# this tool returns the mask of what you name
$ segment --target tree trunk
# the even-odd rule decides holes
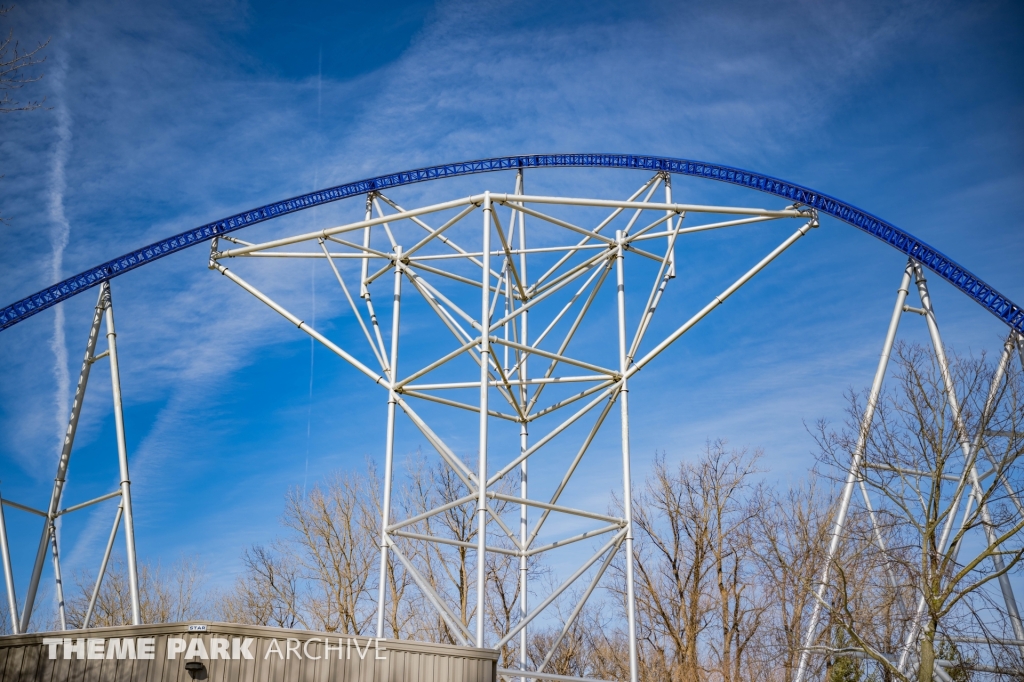
[[[920,650],[920,661],[918,678],[919,682],[932,682],[933,678],[935,662],[934,643],[934,637],[937,624],[933,622],[929,624],[922,636]]]

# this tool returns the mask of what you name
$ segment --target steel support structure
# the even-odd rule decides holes
[[[996,467],[988,433],[968,434],[950,375],[923,270],[929,268],[1011,327],[984,411],[991,410],[1002,377],[1015,353],[1024,367],[1024,310],[947,257],[901,229],[824,193],[757,173],[691,160],[616,154],[551,154],[495,158],[429,167],[355,182],[261,207],[174,236],[84,272],[0,310],[0,331],[91,286],[102,286],[49,505],[42,510],[0,498],[0,546],[13,629],[23,633],[29,626],[47,554],[53,563],[59,616],[64,624],[58,517],[117,496],[120,501],[86,616],[90,621],[119,527],[124,524],[133,623],[141,622],[127,456],[109,279],[201,241],[212,240],[210,265],[388,391],[381,516],[377,636],[387,635],[386,582],[397,558],[460,643],[503,647],[518,637],[519,670],[500,669],[501,676],[525,679],[570,679],[544,670],[618,552],[633,554],[628,381],[812,228],[820,211],[858,228],[909,256],[850,462],[795,679],[805,680],[811,653],[828,649],[816,644],[831,568],[840,553],[855,487],[860,487],[879,550],[888,553],[863,477],[882,466],[866,460],[865,450],[902,313],[924,315],[963,457],[963,472],[939,477],[957,486],[939,545],[955,560],[965,528],[976,517],[988,543],[996,542],[982,481]],[[798,218],[804,225],[677,329],[658,341],[648,338],[652,322],[678,266],[676,244],[693,233],[783,221]],[[362,349],[344,349],[224,265],[234,258],[325,259],[368,345]],[[110,361],[120,475],[118,491],[61,510],[66,474],[91,364],[105,357]],[[392,496],[400,411],[463,486],[465,495],[403,519],[396,519]],[[593,444],[605,436],[604,422],[618,404],[624,508],[617,517],[559,503]],[[593,167],[641,169],[654,174],[624,201],[526,194],[524,168]],[[358,195],[367,196],[364,220],[257,244],[236,240],[227,233],[282,215]],[[476,562],[473,610],[459,614],[409,557],[417,542],[471,550]],[[491,191],[415,209],[404,209],[383,193],[415,182],[494,171],[516,171],[512,194]],[[779,210],[673,202],[670,174],[706,178],[757,190],[791,203]],[[399,370],[402,307],[425,309],[455,342],[450,350],[402,377]],[[3,506],[44,517],[44,525],[20,616]],[[531,610],[530,558],[596,538],[601,546],[565,581]],[[585,574],[590,581],[543,660],[529,671],[528,626]],[[497,631],[488,627],[488,560],[510,556],[516,561],[517,621]],[[529,481],[529,463],[542,449],[544,462],[556,461],[579,433],[561,479],[550,494]],[[438,535],[429,524],[440,514],[462,507],[473,512],[473,541]],[[633,561],[624,561],[624,585],[631,679],[638,679]],[[454,447],[444,410],[453,415],[476,414],[477,445],[473,454]],[[998,582],[1014,642],[1024,641],[1024,629],[1009,580],[1002,575]],[[913,670],[923,604],[919,603],[900,655],[901,670]],[[386,287],[390,273],[391,319],[378,318],[371,293]],[[570,535],[544,525],[553,514],[570,524],[602,524]],[[631,316],[630,293],[649,289],[646,305]],[[1004,487],[1023,518],[1024,506],[1006,481],[992,481]],[[100,325],[106,324],[107,351],[95,354]],[[913,280],[922,308],[905,304]],[[614,269],[616,291],[606,296],[605,282]],[[697,216],[719,216],[684,228],[683,221]],[[593,318],[605,319],[609,327],[594,334]],[[931,473],[900,468],[899,476],[927,476]],[[994,468],[979,474],[977,463],[983,456]],[[1002,554],[991,556],[994,571],[1001,572]],[[615,319],[617,343],[610,343],[610,319]]]
[[[629,169],[705,179],[747,188],[802,205],[846,223],[922,263],[1017,332],[1024,334],[1024,308],[1011,301],[951,258],[904,230],[849,203],[814,189],[758,172],[697,160],[645,155],[597,153],[553,153],[499,157],[456,162],[402,171],[356,181],[267,204],[165,238],[75,275],[0,309],[0,330],[6,329],[58,303],[101,283],[169,255],[244,228],[285,215],[338,201],[426,181],[485,173],[530,169],[575,168]]]
[[[59,520],[64,515],[115,498],[120,500],[113,529],[104,555],[83,627],[87,627],[99,592],[119,524],[123,518],[132,624],[141,624],[141,616],[129,473],[112,300],[109,282],[104,282],[101,286],[86,345],[86,349],[73,400],[68,424],[61,450],[49,503],[45,511],[4,499],[0,505],[0,542],[8,606],[12,619],[12,629],[15,634],[28,632],[47,556],[51,557],[58,617],[62,629],[67,629],[59,546]],[[62,508],[67,474],[92,366],[104,358],[108,359],[111,375],[114,419],[118,453],[119,485],[117,490],[88,501]],[[19,615],[15,586],[15,577],[2,505],[44,517],[44,522],[23,605]],[[99,353],[95,352],[101,328],[105,328],[107,349]]]
[[[223,236],[212,243],[210,268],[226,276],[387,391],[387,404],[376,634],[388,637],[385,582],[391,562],[397,559],[459,643],[481,647],[518,646],[517,669],[502,669],[501,675],[529,679],[570,679],[543,670],[615,557],[623,552],[631,681],[638,679],[633,561],[632,496],[628,380],[817,224],[815,210],[794,205],[771,209],[674,203],[668,173],[657,172],[624,200],[527,195],[521,169],[512,193],[487,192],[409,210],[379,191],[370,192],[363,220],[254,245]],[[647,336],[660,301],[678,266],[676,246],[688,233],[797,219],[801,227],[669,336],[650,342]],[[367,345],[344,349],[238,273],[245,258],[324,259]],[[462,487],[462,493],[404,519],[394,518],[394,464],[399,410]],[[564,504],[560,500],[593,444],[604,437],[606,419],[618,403],[623,507],[618,516]],[[461,614],[451,595],[410,558],[418,547],[470,549],[475,565],[470,614]],[[583,598],[574,604],[557,640],[532,671],[527,653],[529,626],[585,577]],[[529,597],[539,586],[530,579],[530,561],[573,544],[566,557],[587,557],[567,579],[533,606]],[[513,560],[514,621],[496,630],[489,617],[488,584],[495,579],[490,561]],[[455,509],[472,510],[473,536],[461,539],[437,531],[436,517]],[[564,473],[550,491],[529,481],[528,463],[543,450],[545,464],[562,463]],[[391,272],[390,348],[383,343],[387,330],[373,308],[372,297]],[[454,445],[452,420],[476,414],[476,449],[472,453]],[[399,350],[412,346],[435,349],[446,343],[449,347],[411,371]],[[416,344],[402,343],[399,319],[418,314]],[[631,289],[647,295],[647,304],[630,317]],[[615,333],[600,333],[603,316],[615,320]],[[424,332],[423,314],[442,335]],[[544,524],[554,516],[569,533]],[[615,292],[604,286],[614,271]],[[700,221],[683,229],[684,218]],[[580,551],[582,541],[596,546]]]
[[[888,553],[865,483],[866,471],[873,469],[889,471],[902,476],[929,478],[954,484],[950,506],[938,543],[939,551],[955,561],[963,542],[965,530],[972,525],[981,525],[988,548],[998,549],[1006,539],[996,537],[977,466],[986,441],[986,425],[996,409],[997,396],[1015,349],[1024,372],[1024,352],[1020,352],[1022,336],[1011,329],[992,378],[979,422],[981,426],[973,438],[965,424],[922,265],[911,257],[904,270],[871,388],[862,414],[858,437],[838,504],[830,542],[814,593],[815,599],[805,633],[795,681],[808,679],[810,658],[816,653],[832,651],[826,646],[816,645],[822,613],[827,607],[825,596],[833,566],[838,559],[850,511],[854,488],[861,486],[865,507],[876,541],[883,555]],[[905,312],[924,317],[962,457],[960,472],[946,473],[892,467],[867,461],[865,451],[901,318]],[[897,604],[910,618],[910,628],[898,653],[898,669],[908,676],[917,670],[918,642],[926,606],[923,591],[913,614],[908,614],[900,597]],[[1000,552],[994,551],[991,556],[1008,623],[1017,643],[1024,641],[1024,630],[1015,596]],[[915,286],[922,306],[918,308],[906,304],[912,281]],[[1007,481],[1002,482],[1021,515],[1024,523],[1024,511]],[[939,680],[951,679],[940,666],[934,673]],[[890,566],[886,569],[894,590],[898,588]],[[996,472],[997,463],[990,453],[989,460]],[[959,532],[954,533],[955,521],[960,518]],[[971,638],[952,638],[957,641],[967,641]],[[966,493],[966,506],[961,512]]]

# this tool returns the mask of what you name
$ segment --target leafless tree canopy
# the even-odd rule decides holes
[[[168,570],[159,565],[141,564],[139,574],[140,605],[142,621],[148,623],[181,622],[203,617],[208,611],[205,568],[196,557],[183,557]],[[132,622],[127,573],[124,562],[115,557],[107,568],[90,621],[89,627],[106,627],[127,625]],[[95,574],[79,573],[74,577],[75,594],[67,601],[66,610],[69,628],[82,627],[95,583]]]
[[[1023,557],[1019,535],[1024,526],[1024,511],[1020,504],[1024,475],[1020,459],[1024,452],[1024,386],[1018,364],[1008,363],[1005,379],[993,387],[994,363],[949,353],[949,380],[959,400],[959,415],[952,410],[946,381],[930,347],[896,345],[888,391],[880,403],[867,441],[862,479],[878,506],[872,511],[861,508],[859,530],[849,534],[858,547],[833,566],[837,579],[830,589],[827,601],[829,616],[848,642],[866,651],[891,679],[931,681],[939,650],[981,654],[978,647],[953,646],[953,638],[968,637],[985,642],[1014,638],[1012,631],[992,629],[1008,622],[1003,604],[991,589],[1000,576],[1015,570]],[[860,395],[851,395],[847,427],[836,433],[820,423],[817,436],[824,461],[838,474],[847,467],[856,442],[864,409]],[[909,678],[899,672],[895,663],[908,640],[921,646],[918,675]],[[1008,669],[1022,668],[1019,648],[990,645],[987,654]],[[861,577],[873,576],[866,585]]]

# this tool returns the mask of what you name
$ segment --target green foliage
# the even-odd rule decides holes
[[[974,674],[964,666],[970,663],[970,659],[965,659],[963,655],[953,642],[946,641],[938,642],[935,649],[936,653],[936,659],[953,661],[956,665],[945,669],[945,671],[954,682],[971,682]]]
[[[840,657],[835,660],[829,674],[828,682],[864,682],[861,661],[858,659],[850,657]]]

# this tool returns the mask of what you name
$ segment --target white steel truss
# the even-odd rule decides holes
[[[553,654],[619,551],[625,553],[626,611],[631,681],[638,675],[635,615],[628,381],[818,223],[814,210],[796,205],[775,209],[673,203],[670,175],[658,172],[625,200],[527,195],[520,170],[512,194],[489,192],[409,210],[379,192],[368,194],[364,220],[256,244],[225,236],[212,242],[210,266],[244,289],[387,391],[387,412],[383,480],[377,636],[384,636],[387,570],[393,561],[401,563],[459,643],[498,648],[519,637],[520,670],[501,669],[504,678],[573,679],[544,672]],[[691,233],[796,218],[799,228],[671,334],[650,343],[646,336],[667,286],[676,275],[679,238]],[[240,276],[230,259],[257,258],[325,259],[358,326],[365,349],[343,348]],[[469,493],[410,518],[394,519],[393,490],[396,420],[400,410]],[[559,500],[617,402],[619,408],[622,494],[620,516],[563,505]],[[417,570],[402,547],[409,542],[430,542],[476,551],[475,628]],[[518,620],[502,633],[487,632],[486,557],[490,552],[518,559]],[[434,316],[444,337],[455,337],[433,360],[412,371],[399,368],[405,344],[400,323],[409,293]],[[578,569],[535,606],[528,603],[531,557],[596,538],[598,546],[579,555]],[[587,574],[586,587],[538,670],[527,670],[527,631],[531,623]],[[584,434],[553,493],[542,500],[530,495],[528,462],[541,451],[554,458],[552,442],[566,432]],[[436,419],[428,421],[420,406],[440,406],[478,415],[476,461],[451,443]],[[475,541],[421,531],[433,517],[455,507],[474,510]],[[540,533],[552,514],[594,524],[593,528],[541,544]],[[650,290],[635,330],[627,328],[627,286]],[[580,337],[584,319],[598,317],[608,307],[607,335]],[[390,323],[385,310],[374,306],[382,294],[391,297]],[[417,346],[443,343],[418,331]],[[518,425],[518,438],[510,445],[506,423]],[[684,227],[685,218],[720,217]],[[611,279],[617,289],[601,297]]]
[[[984,403],[977,433],[968,432],[941,337],[933,304],[922,265],[910,257],[904,270],[877,367],[861,419],[857,441],[852,454],[824,564],[815,589],[815,601],[807,628],[795,680],[801,682],[811,674],[809,667],[812,654],[837,653],[829,648],[816,645],[823,613],[827,607],[825,596],[846,530],[855,490],[859,486],[875,541],[883,555],[888,553],[865,480],[867,470],[883,470],[897,475],[900,479],[921,478],[949,486],[942,494],[951,499],[936,550],[953,564],[964,543],[966,532],[975,527],[982,529],[1005,609],[1005,618],[1014,636],[1012,640],[993,637],[979,638],[947,636],[948,641],[1015,647],[1024,655],[1024,625],[1000,549],[1009,537],[996,536],[986,500],[990,496],[983,490],[982,481],[996,471],[998,479],[985,484],[989,489],[1002,485],[1019,516],[1010,522],[1012,538],[1024,529],[1024,506],[1004,475],[1012,461],[998,464],[988,449],[988,441],[994,437],[1020,436],[987,430],[986,425],[997,408],[999,390],[1016,355],[1024,371],[1024,338],[1012,329],[1006,339]],[[951,473],[896,467],[869,461],[866,456],[867,445],[901,318],[906,312],[924,317],[962,456]],[[843,651],[861,658],[885,657],[895,661],[902,674],[915,678],[918,668],[919,642],[926,606],[923,592],[912,614],[897,593],[897,605],[910,622],[910,628],[894,660],[891,653],[867,651],[854,647]],[[1009,673],[1000,667],[974,663],[968,668],[980,672]],[[934,676],[941,682],[953,682],[941,664],[935,667]],[[906,304],[913,283],[917,291],[921,307]],[[983,452],[993,468],[979,475],[978,467]],[[896,579],[889,566],[889,580],[894,591],[898,590]]]
[[[57,522],[62,516],[114,498],[120,499],[84,619],[80,627],[89,626],[119,528],[123,522],[132,624],[141,624],[139,590],[130,484],[112,300],[109,282],[104,282],[101,286],[88,337],[85,354],[71,408],[68,426],[62,446],[49,504],[45,511],[4,499],[0,505],[0,545],[12,631],[16,634],[28,632],[47,554],[51,555],[58,615],[61,629],[68,630],[61,568]],[[62,508],[66,479],[92,365],[103,359],[108,359],[112,382],[113,406],[119,469],[119,485],[116,490],[87,501]],[[19,615],[14,576],[3,505],[43,517],[44,523],[23,606]],[[95,353],[101,326],[105,327],[106,351]]]

